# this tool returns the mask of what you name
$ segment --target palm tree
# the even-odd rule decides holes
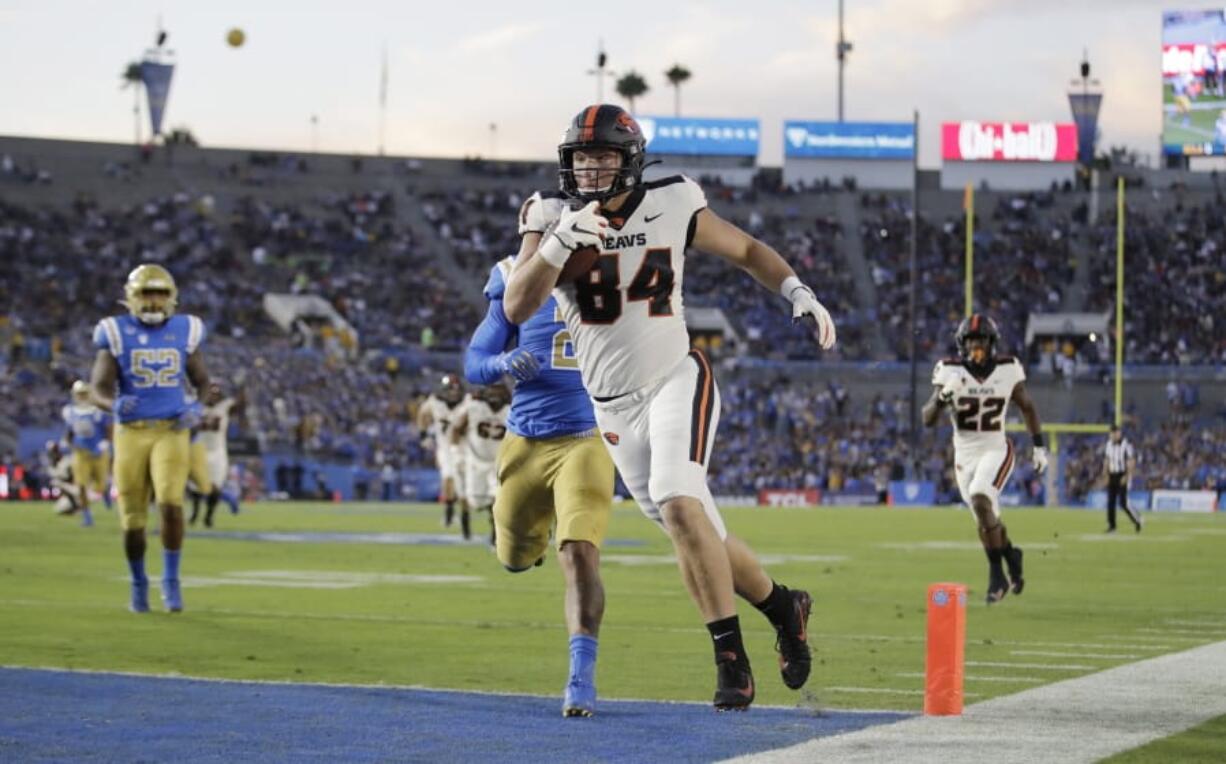
[[[678,63],[664,73],[670,85],[674,87],[675,91],[675,116],[680,117],[680,86],[690,79],[691,75],[690,71]]]
[[[630,112],[633,114],[635,110],[635,99],[645,94],[650,89],[643,77],[632,69],[616,81],[616,89],[617,93],[629,102]]]
[[[135,136],[135,142],[138,147],[141,143],[140,116],[140,90],[143,83],[141,64],[137,62],[129,62],[121,74],[121,88],[132,87],[134,95],[134,103],[133,107]]]

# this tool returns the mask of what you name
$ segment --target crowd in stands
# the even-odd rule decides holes
[[[1226,364],[1226,230],[1221,212],[1226,204],[1220,192],[1215,199],[1198,202],[1177,192],[1154,192],[1152,205],[1130,204],[1126,212],[1125,247],[1126,254],[1125,299],[1126,360],[1131,363],[1166,364]],[[1104,311],[1114,307],[1116,291],[1116,225],[1114,213],[1107,215],[1092,233],[1090,291],[1086,309]]]
[[[398,177],[404,188],[291,194],[244,188],[231,198],[185,191],[126,204],[104,203],[84,194],[62,206],[29,205],[0,187],[0,262],[20,264],[0,271],[0,418],[21,426],[55,426],[72,380],[86,375],[92,358],[91,329],[98,318],[120,312],[123,277],[138,262],[164,262],[179,280],[181,310],[201,315],[209,329],[208,356],[214,377],[246,392],[247,407],[233,426],[265,449],[363,465],[371,470],[433,466],[432,446],[414,424],[414,413],[438,374],[399,364],[397,351],[411,349],[460,350],[480,318],[480,302],[472,299],[495,261],[518,250],[515,216],[526,194],[555,182],[533,165],[493,164],[474,159],[461,168],[472,184],[427,182],[408,166]],[[688,259],[683,292],[687,307],[720,307],[754,358],[883,361],[873,343],[883,338],[891,361],[908,358],[910,208],[899,196],[859,194],[860,240],[877,296],[875,305],[861,305],[842,223],[825,199],[832,194],[858,193],[851,187],[735,188],[710,180],[706,190],[713,209],[778,249],[835,315],[840,343],[836,353],[822,355],[803,329],[792,326],[787,303],[715,257]],[[832,492],[873,488],[908,471],[906,401],[865,398],[838,385],[721,375],[724,405],[711,479],[713,492],[740,494],[771,486],[812,487]],[[1130,210],[1128,361],[1172,364],[1226,361],[1226,254],[1219,250],[1224,225],[1212,206],[1173,201],[1170,211]],[[1019,352],[1029,312],[1061,310],[1073,281],[1076,246],[1094,245],[1087,310],[1104,310],[1114,292],[1114,222],[1088,227],[1053,194],[999,195],[983,209],[975,232],[977,302],[1000,322],[1007,350]],[[951,331],[962,315],[964,230],[961,216],[920,221],[919,357],[926,362],[951,352]],[[1137,445],[1155,456],[1138,472],[1146,485],[1201,485],[1224,479],[1214,459],[1226,443],[1222,430],[1169,421]],[[266,292],[321,296],[356,330],[359,352],[332,352],[341,341],[302,342],[274,324],[262,306]],[[938,496],[954,501],[948,429],[923,431],[918,477],[938,483]],[[1081,496],[1094,477],[1092,439],[1075,440],[1068,476],[1070,493]],[[248,165],[262,172],[307,174],[310,168],[296,156],[256,156]],[[1027,463],[1020,464],[1013,481],[1032,497],[1039,489]],[[37,183],[29,171],[0,161],[0,179]],[[418,212],[430,229],[413,228]]]
[[[1125,427],[1125,435],[1132,443],[1138,457],[1130,489],[1135,490],[1150,490],[1161,489],[1226,491],[1226,461],[1221,457],[1226,451],[1226,427],[1197,421],[1185,416],[1173,416],[1156,427]],[[1076,501],[1083,500],[1092,489],[1105,490],[1106,484],[1103,462],[1104,437],[1075,436],[1061,441],[1068,450],[1065,467],[1066,495]]]
[[[14,329],[32,340],[61,343],[68,351],[86,349],[94,320],[114,312],[126,273],[139,262],[164,262],[181,285],[179,302],[201,316],[214,334],[267,336],[278,333],[261,306],[265,292],[321,295],[354,327],[367,348],[419,344],[425,335],[434,346],[458,349],[479,317],[457,284],[445,276],[435,254],[420,243],[411,228],[396,219],[393,198],[385,191],[321,194],[305,203],[280,203],[252,196],[239,197],[228,211],[219,210],[213,196],[181,193],[109,209],[84,196],[65,208],[29,207],[0,199],[0,259],[24,265],[0,271],[0,291],[12,296],[4,311]]]
[[[977,218],[973,239],[975,304],[978,309],[994,317],[1015,353],[1021,354],[1029,314],[1059,311],[1074,275],[1076,256],[1069,241],[1076,225],[1069,216],[1055,211],[1052,192],[999,196],[990,213]],[[936,222],[921,215],[916,259],[918,279],[916,305],[917,357],[928,361],[949,353],[952,329],[963,316],[965,301],[965,220],[961,215]],[[861,198],[862,215],[861,238],[877,292],[877,314],[896,360],[909,359],[909,331],[911,212],[909,199],[864,193]]]

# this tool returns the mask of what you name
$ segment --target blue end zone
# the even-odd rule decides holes
[[[769,708],[720,715],[703,705],[601,700],[592,719],[563,719],[559,698],[489,695],[442,691],[207,681],[22,669],[0,669],[0,758],[9,761],[405,761],[528,761],[539,763],[658,761],[705,762],[794,745],[814,738],[849,732],[906,718],[906,714],[883,712],[822,712]]]

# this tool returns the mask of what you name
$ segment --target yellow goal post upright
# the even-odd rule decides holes
[[[1124,326],[1123,317],[1125,262],[1125,181],[1121,176],[1117,181],[1116,285],[1114,345],[1115,357],[1114,412],[1114,426],[1121,426],[1123,417],[1123,354]],[[1051,459],[1051,466],[1044,478],[1046,506],[1059,505],[1058,476],[1060,457],[1059,447],[1060,435],[1095,434],[1100,435],[1108,433],[1112,427],[1106,424],[1043,422],[1040,428],[1046,437]],[[964,194],[964,208],[966,215],[965,265],[965,315],[970,316],[973,311],[973,270],[974,250],[973,245],[974,191],[973,184],[967,183]],[[1025,425],[1019,422],[1008,422],[1005,429],[1009,432],[1026,432]]]

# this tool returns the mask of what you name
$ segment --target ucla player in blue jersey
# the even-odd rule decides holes
[[[510,431],[499,450],[497,464],[498,490],[493,509],[498,560],[511,572],[522,572],[541,562],[556,518],[554,537],[566,583],[565,616],[570,638],[570,671],[564,694],[563,716],[590,717],[594,711],[596,693],[594,681],[598,634],[604,608],[604,591],[599,572],[600,549],[610,516],[614,475],[613,464],[599,438],[589,396],[583,387],[569,336],[552,298],[519,327],[506,320],[501,298],[514,261],[508,257],[493,268],[484,292],[490,307],[472,339],[465,358],[465,375],[472,384],[492,385],[507,374],[516,381],[507,426]]]
[[[162,596],[168,612],[183,610],[179,571],[184,525],[182,507],[189,462],[189,430],[200,418],[200,405],[188,396],[187,382],[197,390],[205,390],[209,380],[200,349],[205,333],[202,321],[193,315],[174,315],[178,290],[170,273],[160,265],[143,264],[128,274],[123,302],[130,314],[104,318],[97,324],[93,338],[97,352],[92,372],[92,391],[96,405],[114,412],[118,423],[114,438],[114,473],[127,558],[132,577],[130,609],[134,612],[148,612],[148,581],[145,569],[147,507],[152,497],[159,509],[164,557]]]
[[[62,417],[67,429],[67,439],[72,448],[72,468],[74,483],[78,491],[83,514],[82,526],[93,525],[88,493],[91,488],[103,498],[105,506],[109,509],[111,504],[107,483],[109,479],[109,442],[112,436],[112,416],[93,405],[89,383],[78,379],[71,388],[72,401],[62,409]]]

